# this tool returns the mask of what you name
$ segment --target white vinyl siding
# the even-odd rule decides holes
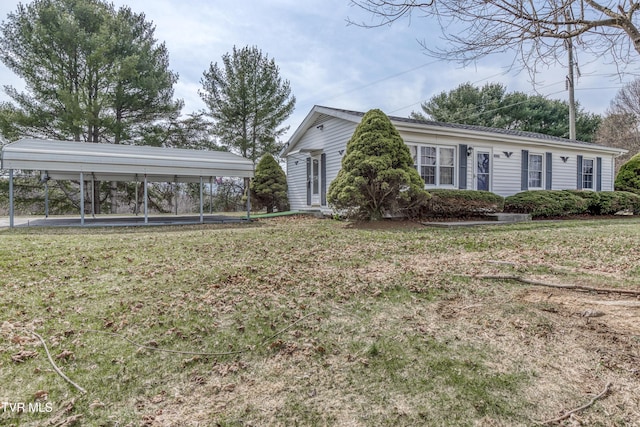
[[[504,196],[515,194],[521,191],[521,183],[520,179],[521,169],[521,151],[520,147],[509,146],[501,144],[493,147],[493,151],[494,155],[492,159],[493,164],[492,167],[492,191],[497,194]],[[509,158],[503,152],[511,153]]]
[[[321,152],[326,154],[326,189],[328,190],[331,182],[336,176],[341,167],[341,162],[345,152],[347,144],[358,124],[336,118],[330,118],[323,122],[320,128],[315,125],[311,126],[297,144],[293,153],[288,155],[286,162],[287,167],[288,193],[291,210],[300,210],[311,209],[311,206],[307,205],[307,184],[306,159],[313,155],[308,150],[318,150],[317,155]]]

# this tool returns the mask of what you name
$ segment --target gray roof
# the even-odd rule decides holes
[[[499,128],[494,128],[482,126],[443,122],[428,120],[421,120],[395,116],[388,116],[391,121],[409,123],[420,125],[457,129],[461,129],[478,132],[516,136],[550,141],[554,141],[566,143],[569,142],[592,146],[597,146],[599,145],[588,142],[576,140],[571,140],[566,138],[533,132]],[[361,117],[366,113],[355,111],[322,107]]]
[[[95,180],[116,181],[134,181],[143,180],[145,175],[149,181],[164,182],[198,182],[201,177],[225,176],[230,177],[253,177],[253,165],[252,161],[228,152],[195,150],[141,146],[90,143],[67,141],[32,139],[24,139],[3,146],[1,153],[1,169],[39,170],[47,173],[52,179],[78,179],[80,171]]]

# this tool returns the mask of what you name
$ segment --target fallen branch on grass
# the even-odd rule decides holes
[[[531,285],[570,290],[574,290],[586,292],[607,293],[615,293],[636,296],[640,296],[640,291],[626,289],[606,288],[600,288],[581,285],[553,284],[529,279],[514,275],[476,275],[475,278],[489,280],[511,280]]]
[[[295,325],[303,320],[304,320],[309,317],[320,313],[317,311],[308,314],[293,322],[286,327],[280,330],[274,334],[268,337],[262,341],[261,345],[266,345],[267,343],[283,333]]]
[[[34,331],[29,331],[38,338],[44,347],[46,353],[49,361],[56,373],[69,383],[72,385],[82,393],[86,395],[87,391],[67,377],[57,366],[53,360],[47,346],[45,341],[39,334]]]
[[[590,402],[582,406],[569,411],[557,418],[553,419],[543,422],[544,425],[552,424],[557,423],[563,420],[569,418],[573,414],[581,411],[588,408],[594,404],[598,400],[605,397],[609,392],[612,384],[609,381],[602,392],[596,396],[592,398]]]

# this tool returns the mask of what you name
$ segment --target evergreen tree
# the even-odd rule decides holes
[[[144,129],[142,123],[154,123],[177,116],[182,104],[173,100],[173,85],[177,80],[177,75],[168,70],[168,52],[163,44],[157,45],[152,24],[145,21],[143,14],[135,14],[126,6],[116,11],[112,5],[100,0],[37,0],[27,5],[19,4],[17,10],[11,13],[0,28],[0,60],[25,81],[27,90],[23,94],[10,86],[4,89],[14,102],[1,110],[4,115],[12,115],[13,128],[3,129],[8,136],[17,135],[92,142],[144,143]]]
[[[436,95],[422,105],[422,112],[413,112],[410,117],[420,120],[428,119],[445,122],[533,132],[568,138],[569,134],[569,106],[567,102],[547,99],[541,96],[530,96],[520,92],[507,93],[505,87],[498,83],[487,84],[480,88],[466,82],[453,90]],[[595,138],[596,131],[601,121],[601,116],[583,111],[578,106],[576,114],[576,138],[581,141],[592,142]]]
[[[333,208],[345,212],[347,216],[361,219],[376,220],[387,216],[406,215],[415,215],[428,199],[429,195],[424,189],[424,183],[414,167],[409,149],[387,116],[381,111],[376,109],[366,113],[348,143],[342,162],[342,167],[335,179],[331,182],[328,193],[328,201]]]
[[[268,213],[272,213],[275,209],[280,212],[288,210],[289,206],[287,192],[287,182],[285,173],[273,156],[269,154],[265,154],[256,166],[254,178],[251,182],[251,195],[256,208],[266,207]]]
[[[295,98],[291,93],[289,81],[282,79],[274,60],[265,55],[256,47],[245,47],[238,50],[234,45],[233,52],[222,56],[222,65],[211,64],[201,80],[203,87],[200,96],[208,107],[210,115],[214,121],[214,133],[229,149],[255,162],[265,153],[276,155],[282,147],[278,139],[289,127],[280,128],[281,124],[287,119],[294,110]]]

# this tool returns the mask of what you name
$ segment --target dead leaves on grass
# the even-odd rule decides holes
[[[39,354],[35,351],[23,350],[13,355],[12,354],[11,358],[14,363],[22,363],[29,359],[35,358]]]
[[[60,406],[61,408],[57,414],[50,419],[46,425],[52,427],[70,427],[75,426],[79,424],[83,418],[83,414],[70,415],[75,409],[75,398],[74,398],[62,403]]]

